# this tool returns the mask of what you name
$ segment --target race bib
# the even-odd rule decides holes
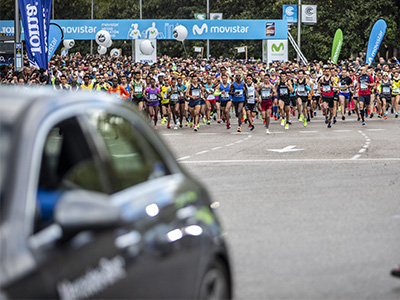
[[[360,90],[364,90],[363,91],[368,89],[368,87],[366,83],[365,82],[361,82],[360,88],[362,89]]]
[[[229,99],[229,95],[225,92],[225,93],[220,95],[221,99],[224,100],[228,100]]]
[[[400,88],[397,88],[393,90],[393,94],[394,93],[396,94],[400,92]]]
[[[238,97],[242,97],[243,95],[243,90],[239,89],[235,90],[235,96]]]
[[[390,87],[383,87],[382,89],[382,93],[385,94],[390,94]]]
[[[288,95],[288,89],[286,88],[281,88],[280,91],[280,95],[284,95],[282,96]]]
[[[270,92],[269,90],[262,90],[261,95],[262,99],[266,99],[270,98],[271,93]]]
[[[149,97],[150,100],[153,101],[157,100],[157,95],[155,94],[150,94]]]
[[[304,93],[305,91],[305,86],[304,85],[300,85],[297,87],[297,91],[301,93]]]
[[[178,99],[178,94],[171,94],[170,99],[170,100],[175,101],[179,100]]]
[[[135,86],[134,91],[134,93],[138,93],[136,94],[142,93],[142,87],[140,86]]]
[[[200,90],[198,89],[193,89],[192,92],[192,96],[196,97],[200,97]]]
[[[323,88],[323,92],[327,93],[331,92],[331,87],[328,85],[324,85]]]

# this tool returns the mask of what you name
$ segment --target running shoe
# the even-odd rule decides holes
[[[285,119],[283,118],[281,122],[281,126],[284,126],[285,124]]]
[[[307,119],[304,119],[303,124],[304,127],[307,127]]]
[[[314,116],[317,116],[317,112],[315,110],[314,112]]]
[[[277,115],[274,115],[274,120],[278,120],[279,119]]]
[[[370,118],[373,118],[374,114],[375,113],[371,113],[370,116]]]
[[[206,121],[206,120],[203,116],[202,120],[205,125]]]
[[[343,114],[342,118],[343,122],[345,120],[345,116]]]
[[[215,113],[213,116],[214,121],[218,120],[217,119],[217,115]]]
[[[332,126],[331,127],[331,122],[328,122],[327,128],[331,128]]]
[[[226,123],[226,128],[228,129],[232,128],[231,127],[230,123]]]
[[[166,119],[164,116],[161,120],[161,124],[164,125],[164,124],[166,120]]]
[[[171,129],[171,126],[169,125],[167,125],[167,129]]]
[[[238,127],[237,130],[237,132],[241,132],[241,127]]]
[[[269,129],[266,129],[266,134],[269,135],[270,133]]]
[[[211,123],[209,119],[207,122],[207,125],[210,125]]]
[[[252,131],[256,128],[255,127],[253,124],[250,129],[250,131]]]
[[[219,125],[221,122],[220,118],[217,122]]]
[[[154,129],[157,130],[157,126],[154,126]]]
[[[394,269],[391,271],[391,275],[395,277],[400,278],[400,267],[396,269]]]
[[[325,119],[325,124],[328,124],[329,120],[328,122],[328,116],[326,116]]]
[[[399,113],[397,112],[396,111],[395,118],[398,118],[399,117]]]
[[[361,119],[360,114],[357,119],[357,121],[360,121]]]
[[[363,126],[366,125],[365,119],[363,122],[362,120],[362,124]]]
[[[249,125],[248,128],[249,129],[253,126],[251,125]]]
[[[300,114],[299,117],[299,122],[303,122],[303,118],[304,118],[303,114]]]
[[[394,109],[392,105],[391,110],[392,115],[394,113]]]
[[[200,125],[198,123],[197,127],[198,131],[200,129]]]
[[[196,126],[194,128],[195,133],[196,132],[198,131],[198,130]]]
[[[289,125],[288,122],[285,126],[285,130],[288,130],[289,129]]]
[[[176,124],[174,127],[174,130],[177,130],[178,128],[178,126]]]
[[[382,118],[382,115],[380,114],[379,113],[377,117],[380,119]]]
[[[243,116],[241,119],[241,123],[244,123],[245,120]]]
[[[187,127],[189,124],[189,122],[187,120],[185,126]]]
[[[183,129],[183,125],[181,123],[179,127],[181,129]]]
[[[288,121],[289,126],[290,125],[292,125],[292,122],[290,118]]]
[[[193,126],[193,122],[190,122],[190,128],[194,127]]]
[[[336,122],[336,117],[334,117],[333,120],[333,124],[336,124],[337,120]]]
[[[306,122],[310,122],[311,118],[310,120],[310,115],[309,115],[306,120],[308,121]],[[311,117],[312,119],[312,115],[311,113]]]
[[[387,119],[388,118],[386,112],[383,117],[385,118],[383,119]]]
[[[270,117],[273,117],[273,113],[271,111]]]
[[[348,116],[351,116],[351,111],[349,109],[348,113]]]

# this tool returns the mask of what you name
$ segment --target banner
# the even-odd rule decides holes
[[[287,21],[283,20],[189,20],[169,19],[156,20],[146,19],[142,20],[128,19],[118,19],[114,20],[100,19],[93,19],[78,20],[53,20],[62,28],[64,35],[64,39],[85,40],[94,40],[97,32],[101,30],[105,30],[109,32],[113,40],[151,39],[164,40],[174,40],[173,33],[173,29],[178,25],[184,26],[188,31],[187,40],[252,40],[275,39],[287,39]],[[0,21],[0,33],[3,31],[14,31],[14,21]]]
[[[332,47],[331,58],[331,62],[334,62],[332,63],[337,64],[343,42],[343,34],[341,30],[342,29],[337,29],[336,33],[335,34]]]
[[[287,21],[289,23],[297,23],[298,19],[298,16],[297,5],[283,5],[283,14],[282,19]]]
[[[63,39],[63,33],[61,28],[58,24],[52,23],[50,23],[49,36],[49,40],[48,57],[48,61],[50,61],[53,55],[57,49]]]
[[[271,63],[275,61],[288,61],[288,40],[286,39],[284,40],[267,40],[266,43],[263,43],[263,48],[264,46],[263,53],[265,50],[267,57],[266,56],[267,63]]]
[[[40,68],[48,69],[48,40],[51,5],[51,0],[18,0],[21,18],[25,36],[25,40],[28,57],[30,64]]]
[[[140,45],[143,41],[139,40],[135,40],[135,62],[143,63],[147,63],[151,65],[155,63],[157,60],[157,41],[154,39],[150,40],[151,44],[154,48],[154,51],[150,54],[147,55],[142,53]]]
[[[379,19],[374,25],[371,31],[370,37],[369,39],[366,58],[366,62],[370,65],[371,65],[376,55],[384,36],[386,31],[387,26],[386,22],[382,19]]]
[[[309,25],[313,25],[317,24],[317,5],[302,5],[301,8],[301,17],[302,23]]]
[[[61,56],[64,57],[68,55],[69,49],[63,47],[61,50]]]

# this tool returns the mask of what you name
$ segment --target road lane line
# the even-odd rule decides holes
[[[358,154],[354,156],[350,159],[352,160],[356,160],[360,158],[361,156],[362,155]]]
[[[223,148],[220,146],[218,147],[213,148],[210,150],[218,150]]]
[[[318,131],[298,131],[301,133],[318,133]]]
[[[197,152],[196,155],[204,154],[205,153],[209,152],[209,150],[204,150],[206,151]]]
[[[344,158],[342,159],[278,159],[256,160],[217,160],[187,161],[183,161],[180,163],[189,164],[205,164],[209,163],[213,164],[218,163],[226,163],[230,164],[235,163],[264,163],[283,162],[287,162],[291,163],[296,162],[348,162],[352,161],[357,162],[372,162],[393,161],[400,162],[400,158],[379,158],[373,159],[375,158],[353,159]]]
[[[192,157],[190,156],[186,156],[184,157],[178,158],[177,161],[185,160],[186,159]]]
[[[230,143],[232,144],[227,144],[226,147],[229,147],[234,145],[234,143]]]

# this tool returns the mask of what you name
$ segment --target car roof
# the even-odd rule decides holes
[[[0,87],[0,123],[12,124],[27,110],[31,107],[39,105],[41,107],[41,111],[46,110],[50,111],[56,107],[60,107],[64,105],[69,105],[75,103],[80,103],[83,101],[91,101],[89,102],[97,101],[102,102],[104,101],[112,103],[122,103],[118,99],[108,96],[104,93],[94,93],[82,91],[74,93],[67,91],[57,91],[50,87]]]

